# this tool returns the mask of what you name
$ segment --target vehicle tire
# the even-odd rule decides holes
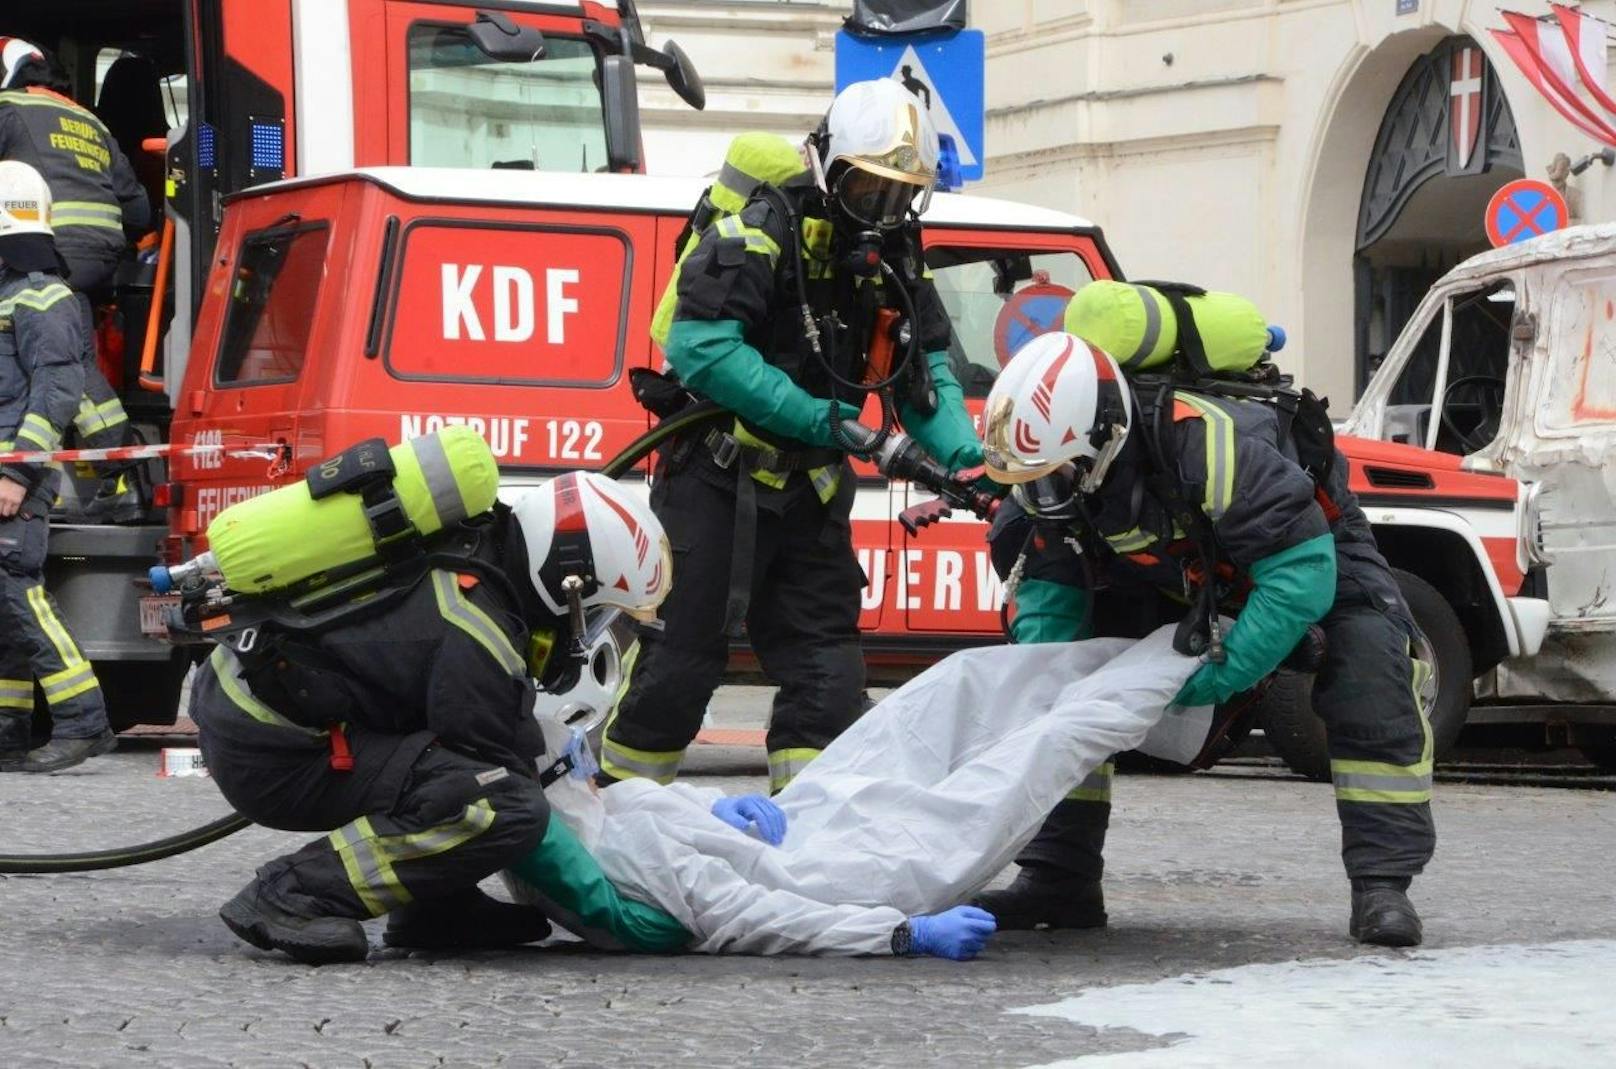
[[[189,657],[178,655],[164,661],[95,661],[94,667],[103,695],[110,724],[114,731],[122,731],[139,724],[172,725],[178,720],[181,688],[191,665]]]
[[[1408,572],[1393,568],[1393,574],[1425,638],[1415,646],[1415,654],[1432,666],[1434,698],[1428,701],[1426,712],[1432,728],[1435,756],[1440,760],[1450,752],[1463,728],[1471,702],[1474,673],[1468,640],[1462,624],[1441,593],[1428,582]],[[1324,725],[1312,709],[1312,676],[1281,672],[1273,681],[1260,706],[1259,715],[1267,741],[1293,772],[1322,783],[1330,780],[1330,766]]]

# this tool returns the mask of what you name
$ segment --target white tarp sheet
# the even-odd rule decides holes
[[[889,696],[839,738],[774,800],[788,814],[788,836],[779,848],[724,825],[708,811],[721,792],[678,784],[666,788],[644,780],[627,781],[595,794],[574,779],[557,783],[549,792],[555,812],[577,832],[622,892],[670,912],[697,937],[692,948],[707,952],[886,954],[893,929],[907,916],[934,913],[960,903],[1002,871],[1065,793],[1113,754],[1139,747],[1198,662],[1173,652],[1169,626],[1138,642],[1116,639],[970,650],[950,656]],[[1203,739],[1210,711],[1173,711],[1160,729],[1169,740]]]

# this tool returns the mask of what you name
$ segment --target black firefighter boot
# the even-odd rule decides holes
[[[317,915],[299,904],[306,901],[301,895],[294,899],[277,896],[259,879],[254,879],[220,909],[220,917],[235,935],[258,948],[280,950],[300,962],[313,965],[365,961],[369,951],[368,939],[360,922],[354,918]]]
[[[425,901],[417,901],[391,912],[383,940],[388,947],[430,950],[502,949],[540,941],[551,935],[551,926],[542,912],[535,908],[496,900],[474,886]]]
[[[1371,878],[1352,879],[1352,911],[1349,929],[1350,935],[1361,943],[1390,947],[1410,947],[1422,943],[1422,926],[1419,916],[1406,894],[1410,878]]]
[[[993,914],[1000,930],[1031,930],[1040,927],[1074,929],[1101,928],[1108,922],[1100,880],[1096,878],[1071,875],[1060,869],[1034,864],[1023,864],[1011,885],[1003,889],[980,892],[970,903]]]
[[[52,773],[76,766],[91,758],[112,752],[117,747],[117,739],[109,727],[97,734],[89,737],[66,739],[54,738],[42,746],[27,753],[20,766],[20,771],[31,773]]]

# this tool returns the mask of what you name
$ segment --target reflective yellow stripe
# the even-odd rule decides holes
[[[53,219],[56,212],[68,211],[80,214],[93,215],[116,220],[122,220],[122,209],[119,204],[87,201],[65,201],[53,201]]]
[[[0,709],[14,709],[31,710],[33,706],[33,684],[31,679],[0,679]]]
[[[1106,541],[1112,549],[1120,553],[1127,553],[1136,552],[1152,545],[1156,540],[1154,535],[1142,531],[1136,527],[1117,535],[1103,535]]]
[[[432,581],[439,611],[443,618],[462,630],[477,642],[511,675],[521,677],[525,675],[525,663],[502,630],[479,608],[465,598],[460,589],[455,574],[436,569],[432,574]]]
[[[772,456],[779,451],[748,431],[738,418],[734,423],[731,434],[744,446],[757,450],[767,456]],[[786,485],[789,477],[788,473],[776,472],[756,467],[750,474],[755,481],[774,489],[783,489]]]
[[[361,818],[330,833],[329,840],[343,864],[350,883],[364,906],[374,917],[408,904],[413,898],[394,873],[391,863],[378,847],[376,834],[368,818]]]
[[[48,704],[53,706],[97,688],[99,684],[91,663],[86,660],[40,679],[40,683]]]
[[[123,229],[121,221],[108,221],[95,217],[52,211],[52,229],[58,232],[63,230],[81,227],[110,230],[121,233]]]
[[[777,793],[804,771],[809,764],[821,754],[822,750],[815,748],[789,748],[768,752],[768,761],[771,793]]]
[[[1215,405],[1188,393],[1179,392],[1174,395],[1200,414],[1205,429],[1207,460],[1207,483],[1202,507],[1209,519],[1216,521],[1226,512],[1233,500],[1235,468],[1235,431],[1233,418]]]
[[[376,845],[385,859],[393,864],[429,857],[458,847],[482,834],[493,824],[497,813],[485,798],[465,807],[463,815],[457,820],[420,831],[397,836],[384,836],[376,838]]]
[[[684,754],[683,750],[661,752],[638,750],[615,741],[608,735],[603,742],[601,760],[602,771],[617,779],[644,778],[663,785],[671,784],[675,779]]]
[[[14,306],[21,306],[37,311],[45,311],[65,299],[72,299],[72,292],[65,284],[54,282],[40,288],[24,290],[16,294],[6,302],[0,304],[0,315],[12,312]]]
[[[69,100],[54,95],[48,96],[30,93],[20,90],[9,90],[0,93],[0,103],[21,106],[49,107],[74,113],[92,122],[98,127],[102,125],[97,117],[90,111]]]
[[[294,723],[265,704],[254,696],[240,677],[240,662],[232,652],[222,646],[217,648],[209,659],[209,664],[226,695],[235,705],[254,719],[269,725],[299,731],[314,737],[325,736],[327,732],[319,731]]]
[[[722,238],[739,240],[743,242],[746,251],[768,256],[772,262],[777,260],[781,252],[779,244],[763,230],[744,224],[738,216],[732,215],[720,218],[715,225],[715,231]]]
[[[1434,739],[1424,707],[1423,689],[1432,676],[1430,666],[1410,655],[1410,688],[1423,736],[1421,760],[1412,765],[1404,766],[1381,762],[1349,760],[1331,760],[1332,777],[1338,801],[1387,804],[1424,804],[1431,800],[1434,764]]]
[[[1099,766],[1092,772],[1075,788],[1066,795],[1067,800],[1107,803],[1112,800],[1112,781],[1114,770],[1114,762],[1108,761]]]
[[[36,585],[27,589],[27,598],[43,631],[50,639],[65,667],[76,665],[84,660],[70,635],[55,614],[42,586]]]
[[[841,474],[840,466],[823,466],[812,470],[808,473],[813,487],[822,503],[827,503],[834,497],[839,486]]]

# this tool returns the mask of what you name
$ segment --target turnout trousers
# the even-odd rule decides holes
[[[521,859],[541,843],[550,811],[538,781],[440,748],[426,732],[398,735],[350,727],[343,733],[353,765],[347,772],[334,769],[332,734],[296,725],[257,699],[241,679],[235,657],[221,649],[196,672],[191,711],[200,729],[200,744],[209,772],[230,804],[253,821],[275,829],[329,833],[258,868],[259,889],[271,900],[296,915],[366,918],[470,887]]]
[[[1342,829],[1342,855],[1348,878],[1386,877],[1401,878],[1419,875],[1435,850],[1435,830],[1430,805],[1434,746],[1421,695],[1430,669],[1409,655],[1410,624],[1369,603],[1339,602],[1321,622],[1328,640],[1327,660],[1313,682],[1313,706],[1326,727],[1338,815]],[[1103,871],[1102,852],[1110,814],[1110,769],[1106,765],[1061,802],[1017,861],[1023,865],[1056,870],[1065,875],[1099,880]]]
[[[29,750],[35,680],[42,690],[52,718],[54,739],[87,738],[101,734],[108,726],[103,697],[91,663],[78,646],[55,601],[42,584],[48,534],[48,499],[39,494],[30,495],[17,515],[0,521],[0,751]],[[46,478],[49,486],[56,484],[54,476]]]
[[[104,376],[97,360],[93,302],[110,284],[118,263],[116,256],[74,250],[63,252],[63,258],[70,268],[67,283],[74,293],[79,305],[84,329],[84,346],[80,354],[85,376],[84,392],[74,422],[79,443],[85,448],[113,448],[127,444],[130,428],[127,414],[118,395]],[[123,465],[95,464],[96,473],[105,477]]]
[[[786,490],[759,496],[746,634],[765,674],[777,687],[767,737],[771,790],[780,790],[863,712],[864,665],[857,620],[865,578],[853,548],[850,521],[856,478],[845,466],[834,494],[822,504],[805,477],[796,475]],[[639,776],[671,783],[724,671],[730,650],[725,628],[737,504],[734,477],[725,472],[729,486],[696,466],[706,462],[698,458],[687,467],[657,479],[650,503],[667,530],[673,559],[673,587],[660,612],[665,629],[643,628],[630,684],[606,730],[602,754],[603,778],[614,780]]]

